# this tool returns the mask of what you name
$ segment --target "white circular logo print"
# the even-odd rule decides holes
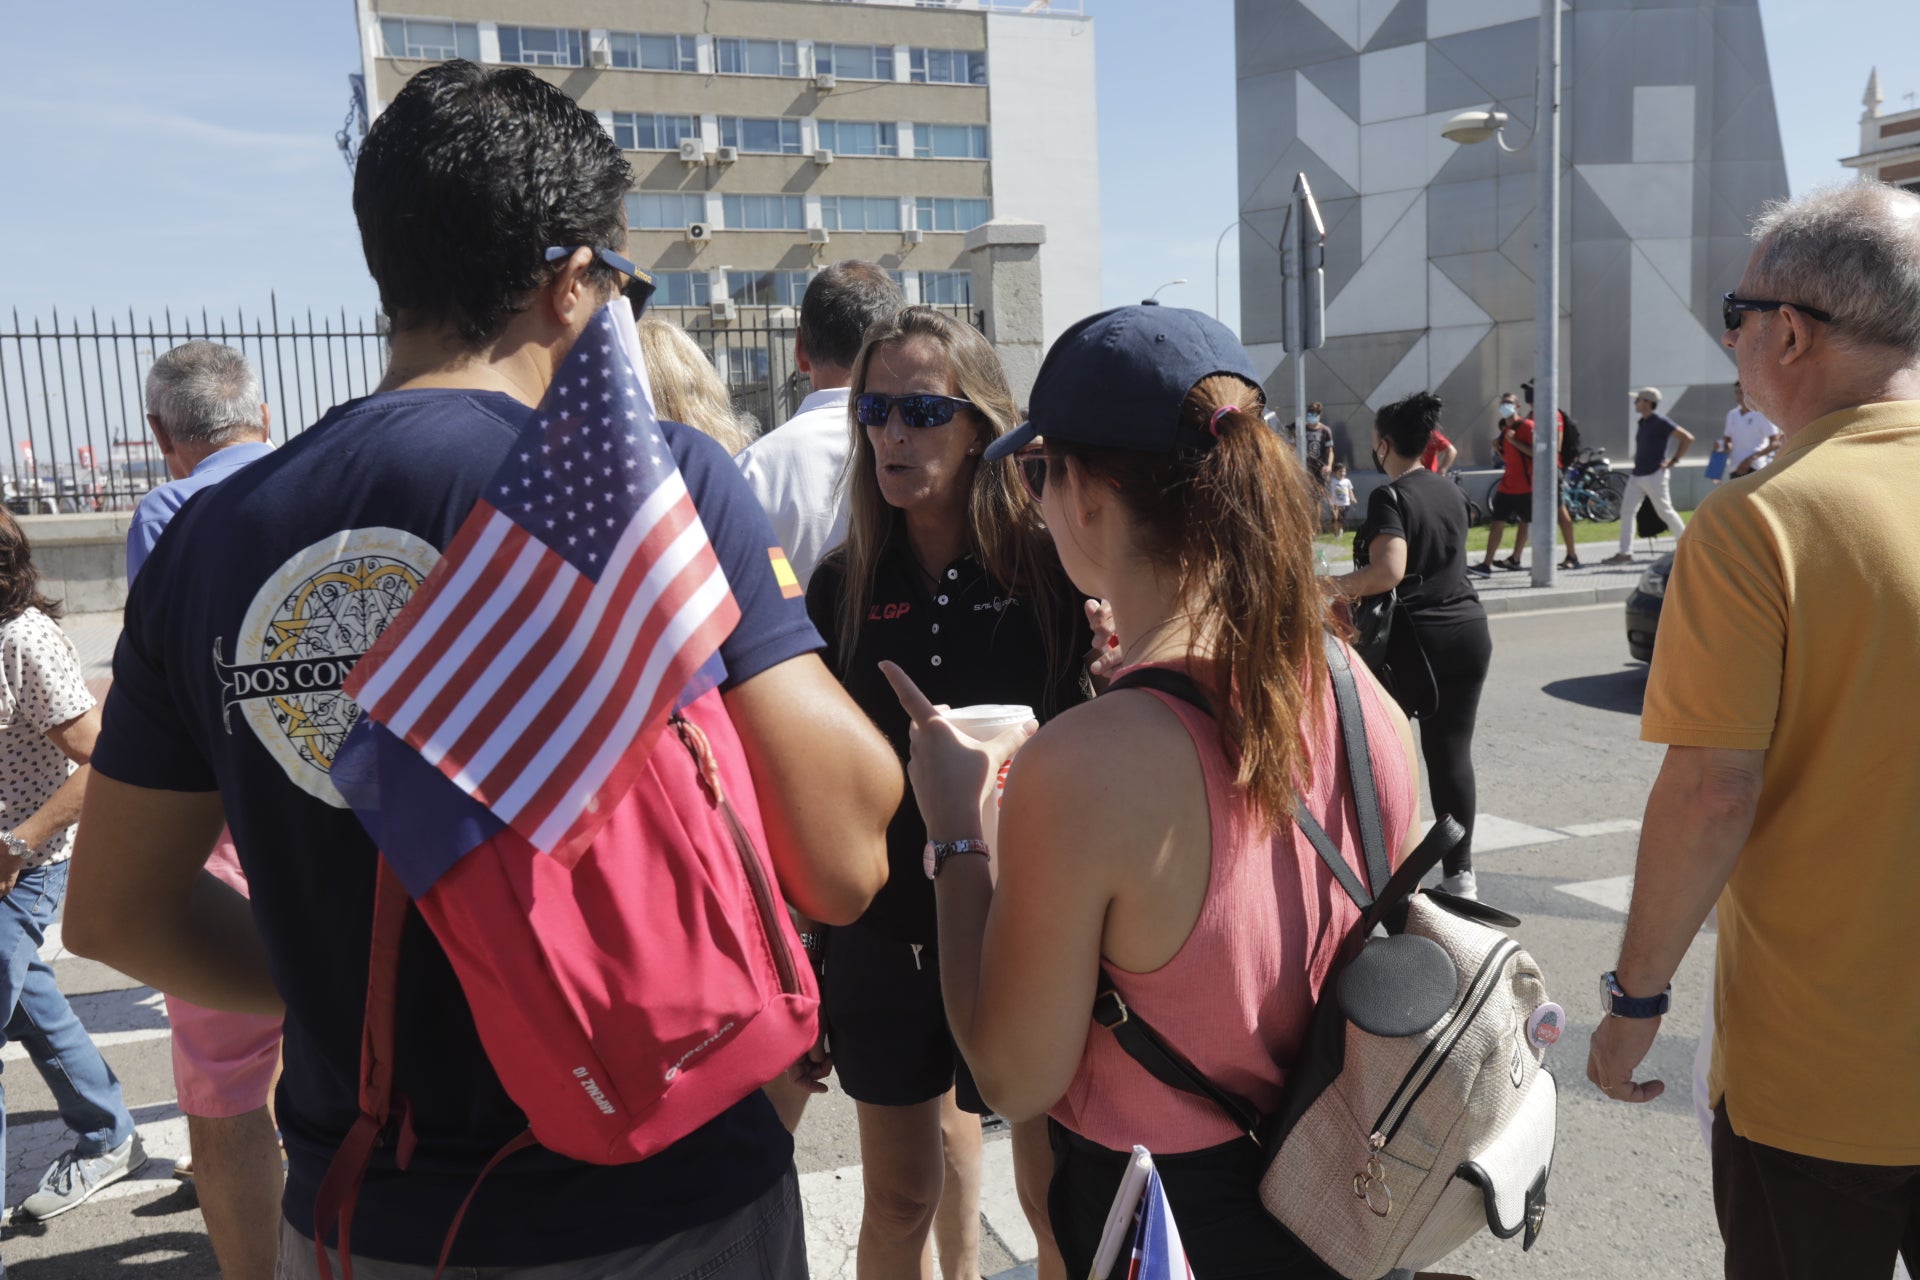
[[[348,806],[329,778],[334,757],[360,709],[341,689],[348,672],[408,602],[440,555],[435,546],[404,530],[380,527],[345,531],[298,552],[261,586],[247,609],[232,655],[214,654],[229,733],[236,709],[293,782],[311,795],[340,809]]]

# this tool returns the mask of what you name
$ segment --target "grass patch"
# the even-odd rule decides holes
[[[1617,542],[1620,526],[1619,521],[1605,522],[1575,521],[1574,526],[1575,543],[1600,541]],[[1315,541],[1327,549],[1330,556],[1336,551],[1350,554],[1355,530],[1350,530],[1337,534],[1321,534]],[[1489,528],[1484,524],[1469,530],[1466,550],[1475,558],[1483,556],[1487,547]],[[1514,543],[1514,530],[1510,525],[1503,533],[1501,552],[1502,558],[1511,553]],[[1564,553],[1557,526],[1553,534],[1556,546]],[[1682,518],[1690,520],[1694,514],[1692,510],[1681,511]]]

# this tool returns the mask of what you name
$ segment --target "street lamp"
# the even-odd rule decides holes
[[[1166,288],[1189,283],[1188,278],[1182,277],[1167,282],[1155,288],[1146,300],[1150,302],[1157,300],[1157,295]]]
[[[1216,320],[1221,320],[1221,252],[1225,237],[1241,224],[1243,219],[1238,217],[1223,229],[1216,241],[1215,260],[1215,303],[1214,316]]]
[[[1509,146],[1504,137],[1508,113],[1492,109],[1457,113],[1441,128],[1442,137],[1466,146],[1492,140],[1508,153],[1536,145],[1536,252],[1534,314],[1534,447],[1532,527],[1534,538],[1531,584],[1539,588],[1554,585],[1554,536],[1558,506],[1558,470],[1555,452],[1558,419],[1557,354],[1559,295],[1559,132],[1561,0],[1541,0],[1538,52],[1536,112],[1532,137],[1520,148]]]

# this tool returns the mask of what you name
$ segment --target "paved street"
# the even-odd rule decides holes
[[[1666,1096],[1641,1109],[1605,1101],[1583,1081],[1586,1043],[1594,1021],[1596,977],[1612,963],[1627,896],[1638,819],[1659,753],[1636,740],[1645,669],[1627,659],[1619,603],[1503,616],[1494,618],[1495,658],[1477,746],[1482,808],[1480,875],[1482,896],[1525,917],[1518,936],[1536,955],[1573,1025],[1548,1060],[1562,1082],[1559,1144],[1546,1229],[1532,1255],[1485,1237],[1451,1260],[1450,1269],[1484,1277],[1696,1277],[1718,1271],[1706,1157],[1691,1111],[1690,1068],[1701,996],[1710,972],[1711,936],[1699,940],[1675,981],[1675,1008],[1650,1065],[1670,1085]],[[184,1148],[184,1125],[174,1108],[165,1019],[156,995],[99,966],[65,956],[55,968],[124,1083],[154,1161],[142,1175],[44,1228],[12,1228],[3,1248],[15,1280],[89,1280],[125,1274],[167,1280],[215,1275],[191,1191],[170,1180],[170,1159]],[[799,1154],[815,1277],[851,1276],[860,1197],[858,1149],[850,1103],[838,1092],[816,1102],[801,1130]],[[11,1118],[7,1203],[16,1203],[66,1140],[43,1085],[17,1048],[2,1052]],[[1013,1196],[1008,1144],[990,1139],[986,1273],[1021,1275],[1033,1246]],[[102,673],[117,619],[80,618],[71,625],[93,677]]]

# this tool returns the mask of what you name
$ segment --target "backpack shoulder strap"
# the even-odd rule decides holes
[[[1230,1118],[1235,1125],[1258,1143],[1259,1115],[1257,1109],[1246,1100],[1218,1086],[1128,1007],[1103,965],[1093,1009],[1093,1020],[1113,1033],[1121,1048],[1149,1073],[1166,1085],[1212,1102]]]
[[[1325,640],[1327,659],[1335,695],[1339,731],[1346,757],[1364,859],[1372,898],[1378,898],[1391,877],[1391,867],[1362,703],[1345,646],[1329,632]]]
[[[1132,688],[1140,688],[1162,693],[1188,703],[1210,716],[1214,714],[1211,705],[1198,684],[1189,674],[1166,667],[1143,666],[1124,673],[1109,685],[1107,693]]]

